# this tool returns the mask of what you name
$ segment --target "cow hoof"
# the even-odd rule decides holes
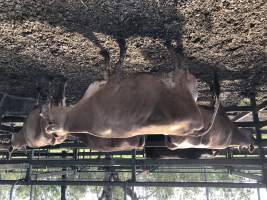
[[[250,144],[248,148],[249,153],[253,153],[253,152],[255,148],[253,144]]]

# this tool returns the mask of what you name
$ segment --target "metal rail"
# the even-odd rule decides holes
[[[267,119],[257,119],[258,110],[259,112],[267,107],[267,101],[257,106],[255,99],[251,98],[251,106],[237,106],[225,108],[227,112],[242,112],[232,119],[237,120],[251,113],[253,117],[253,121],[245,122],[235,122],[240,127],[248,127],[256,130],[257,136],[257,149],[252,155],[245,151],[239,151],[236,149],[221,151],[218,158],[212,159],[189,160],[183,159],[147,159],[143,156],[144,152],[140,151],[114,152],[109,153],[92,151],[92,152],[82,151],[86,146],[76,141],[69,141],[59,145],[46,147],[33,150],[27,149],[28,155],[21,151],[14,153],[11,160],[7,160],[7,152],[0,152],[0,173],[7,171],[11,173],[11,169],[16,173],[21,173],[25,175],[25,180],[20,181],[14,180],[0,180],[0,185],[6,184],[29,185],[58,185],[62,186],[73,185],[104,186],[119,186],[124,188],[131,187],[208,187],[231,188],[262,188],[266,187],[266,179],[267,161],[265,157],[267,150],[264,146],[267,146],[267,140],[262,140],[262,134],[267,131],[261,128],[267,125]],[[142,182],[138,181],[138,175],[146,170],[152,173],[202,173],[196,171],[205,168],[205,173],[226,173],[252,180],[252,182],[232,182],[234,181],[210,182],[207,180],[200,182],[196,182],[189,180],[186,182],[165,182],[157,181],[153,182],[147,181]],[[76,173],[104,173],[106,169],[112,170],[119,173],[129,172],[130,181],[69,180],[67,176]],[[0,134],[7,132],[17,132],[21,127],[17,126],[13,127],[7,125],[8,123],[23,122],[25,115],[28,111],[21,110],[20,115],[15,116],[16,111],[9,112],[4,113],[0,105],[0,110],[2,121],[6,125],[0,124]],[[60,148],[66,149],[71,149],[71,152],[57,152],[49,150]],[[162,143],[153,142],[146,145],[154,147],[163,147]],[[39,180],[48,178],[50,176],[60,176],[55,180]],[[108,155],[114,156],[110,160],[104,159],[104,157]],[[61,187],[63,192],[65,187]]]
[[[135,159],[135,165],[169,165],[167,166],[176,165],[210,165],[214,166],[219,165],[217,166],[235,165],[239,166],[242,165],[246,165],[257,166],[262,164],[262,159],[204,159],[193,160],[185,159],[160,159],[156,160],[152,159]],[[121,159],[115,159],[110,160],[102,159],[88,159],[76,160],[72,159],[46,160],[30,160],[26,159],[6,160],[0,160],[0,165],[7,164],[18,164],[27,163],[36,166],[40,165],[47,166],[56,166],[60,167],[76,165],[85,165],[108,166],[116,165],[123,166],[132,166],[132,159],[125,158]],[[266,168],[267,160],[264,160],[263,162]]]
[[[266,186],[265,184],[255,183],[229,183],[223,182],[225,183],[215,182],[138,182],[126,181],[128,182],[122,181],[111,181],[113,182],[107,181],[69,181],[71,180],[65,181],[44,181],[38,180],[40,181],[20,181],[15,184],[18,185],[59,185],[63,186],[72,185],[77,185],[98,186],[115,186],[124,187],[125,185],[129,186],[140,187],[205,187],[226,188],[265,188]],[[0,180],[0,185],[9,185],[13,184],[17,181],[15,180]]]

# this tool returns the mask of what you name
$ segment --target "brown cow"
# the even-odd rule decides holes
[[[22,129],[19,133],[13,134],[11,142],[13,149],[21,149],[27,146],[33,148],[41,147],[49,145],[54,145],[62,143],[67,137],[67,135],[62,135],[57,132],[51,135],[45,132],[45,123],[44,119],[40,115],[40,107],[39,107],[31,111],[24,124]],[[119,151],[123,151],[141,148],[144,146],[145,140],[144,136],[139,136],[130,138],[114,139],[109,139],[101,138],[86,134],[81,134],[77,133],[72,135],[75,136],[80,140],[88,147],[94,150],[106,152]],[[82,99],[83,101],[91,96],[100,88],[105,84],[105,81],[97,81],[90,85]],[[63,92],[63,100],[61,104],[65,107],[65,92]]]
[[[112,79],[102,86],[94,85],[98,86],[89,98],[81,99],[77,104],[72,107],[65,107],[59,106],[55,107],[43,106],[42,115],[47,122],[46,130],[48,134],[59,133],[66,135],[69,133],[87,133],[98,137],[109,138],[126,138],[141,135],[160,134],[182,136],[197,133],[201,135],[207,130],[203,128],[204,122],[194,98],[192,94],[196,83],[195,77],[187,72],[177,70],[171,81],[167,82],[158,77],[146,74],[141,74],[133,76],[127,79]]]
[[[174,149],[197,148],[220,149],[224,149],[228,147],[243,146],[249,147],[253,143],[253,139],[252,132],[246,129],[240,129],[233,124],[224,111],[220,109],[215,119],[215,121],[212,127],[208,133],[202,136],[198,137],[193,137],[187,136],[183,137],[171,136],[166,137],[165,143],[168,148],[174,150]],[[212,109],[208,107],[204,106],[199,106],[204,120],[205,126],[208,126],[209,121],[213,114]]]
[[[46,123],[44,119],[40,116],[41,110],[41,106],[39,105],[39,96],[37,100],[37,105],[35,107],[29,114],[23,125],[23,128],[17,133],[12,134],[11,145],[13,149],[13,150],[25,148],[27,147],[36,148],[42,147],[50,145],[54,145],[62,143],[62,142],[68,137],[64,135],[60,136],[56,134],[47,134],[45,129]],[[65,92],[67,83],[65,82],[64,86],[62,91],[58,92],[54,98],[50,99],[54,104],[65,106]]]
[[[31,112],[24,125],[22,130],[18,133],[14,134],[11,140],[11,145],[15,151],[15,149],[22,149],[28,147],[37,148],[50,145],[54,145],[62,143],[66,139],[66,135],[63,139],[62,136],[57,136],[57,134],[53,134],[53,135],[45,133],[43,127],[43,119],[40,117],[38,109]],[[145,142],[145,138],[140,136],[129,138],[115,139],[111,139],[101,138],[86,134],[78,134],[72,134],[76,137],[86,145],[90,149],[104,152],[121,151],[125,151],[135,149],[139,149],[143,147]],[[10,145],[2,145],[2,148],[6,150],[10,148]]]
[[[67,137],[67,135],[63,135],[57,133],[51,134],[47,134],[45,131],[45,123],[44,119],[40,115],[40,107],[32,111],[29,115],[25,122],[21,131],[13,135],[11,140],[11,144],[14,149],[21,149],[26,147],[37,148],[46,146],[50,145],[54,145],[62,143]],[[86,134],[78,134],[72,134],[85,144],[85,145],[91,149],[104,152],[123,151],[141,148],[144,146],[145,138],[140,136],[130,138],[112,139],[101,138]]]

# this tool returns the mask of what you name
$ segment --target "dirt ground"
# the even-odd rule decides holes
[[[103,78],[105,69],[104,60],[100,53],[102,49],[107,49],[111,55],[112,68],[115,68],[119,58],[119,48],[117,40],[122,38],[126,39],[127,53],[123,68],[123,73],[142,72],[153,72],[159,73],[174,70],[174,63],[164,44],[166,40],[170,40],[178,48],[183,49],[183,64],[199,79],[200,100],[209,100],[209,86],[213,78],[213,69],[218,72],[221,88],[221,99],[224,105],[238,104],[243,97],[248,97],[252,91],[256,91],[259,100],[267,99],[266,32],[264,28],[266,23],[266,5],[263,0],[245,0],[241,1],[231,0],[168,0],[64,0],[0,0],[0,93],[5,93],[31,97],[36,96],[36,86],[47,87],[48,79],[58,83],[63,78],[68,79],[67,95],[70,101],[76,101],[82,96],[89,83]]]

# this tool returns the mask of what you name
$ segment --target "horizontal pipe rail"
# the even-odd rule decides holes
[[[263,163],[266,168],[267,160],[262,161],[259,159],[201,159],[197,160],[177,159],[162,159],[158,160],[148,159],[136,159],[136,166],[144,166],[148,165],[153,166],[157,166],[161,165],[162,166],[166,165],[167,166],[175,165],[184,166],[191,165],[208,166],[206,165],[213,166],[240,166],[244,165],[249,166],[259,166]],[[110,160],[102,159],[92,159],[72,160],[74,159],[54,160],[50,159],[46,160],[29,160],[25,159],[11,160],[0,160],[0,165],[7,164],[14,164],[27,163],[33,166],[61,167],[68,166],[79,166],[83,165],[98,166],[112,166],[116,165],[121,166],[132,166],[132,159],[124,158],[122,159],[114,159]]]
[[[234,124],[235,124],[239,127],[254,127],[255,125],[256,124],[252,121],[248,121],[250,122],[234,122]],[[259,124],[259,128],[266,126],[267,126],[267,120],[263,121],[259,121],[258,126]]]
[[[45,180],[39,181],[30,180],[28,181],[6,180],[0,180],[0,185],[9,185],[13,184],[20,185],[58,185],[62,186],[73,185],[99,186],[117,186],[122,187],[126,186],[133,187],[131,186],[138,187],[205,187],[226,188],[265,188],[266,186],[265,184],[257,183],[240,183],[218,182],[143,182],[115,181],[109,182],[111,181],[71,181],[67,180],[61,181],[43,181]]]
[[[227,112],[250,112],[252,111],[252,107],[250,106],[231,106],[223,108],[224,111]]]
[[[261,176],[255,175],[250,173],[246,173],[239,171],[235,170],[231,170],[230,173],[234,175],[236,175],[242,177],[243,177],[255,180],[261,182],[259,181],[263,181],[263,177]]]
[[[225,106],[224,111],[229,112],[251,112],[253,110],[252,107],[253,106],[228,106],[230,107],[226,107]],[[266,101],[262,103],[256,107],[256,109],[257,111],[262,110],[266,107],[267,107],[267,101]]]
[[[241,120],[250,114],[252,111],[248,112],[243,112],[232,118],[232,121],[237,121]],[[267,101],[266,101],[261,104],[257,106],[256,110],[259,112],[264,110],[267,106]]]
[[[22,128],[20,127],[16,127],[18,126],[14,127],[4,125],[0,125],[0,130],[4,132],[4,131],[7,132],[17,132]]]
[[[13,122],[24,122],[26,117],[28,116],[5,116],[1,121],[2,123]]]

